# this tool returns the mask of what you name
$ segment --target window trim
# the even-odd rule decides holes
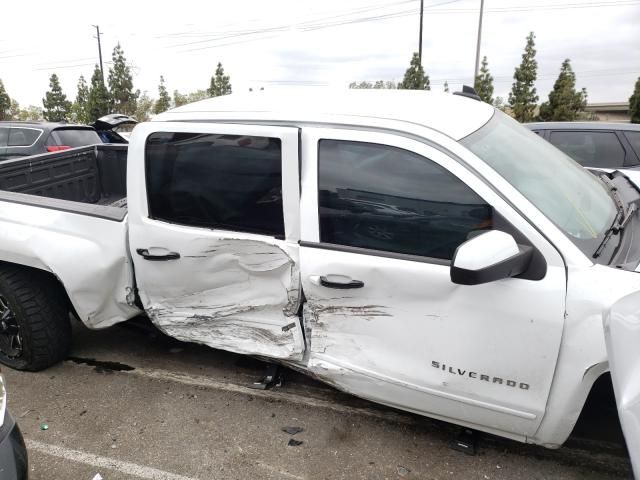
[[[336,244],[325,242],[314,242],[301,240],[298,245],[304,247],[327,250],[371,256],[407,261],[416,262],[439,265],[449,267],[451,266],[453,260],[449,260],[435,257],[431,257],[400,253],[374,249]]]
[[[44,130],[42,129],[30,127],[14,126],[10,126],[7,140],[7,144],[6,148],[30,148],[34,146],[39,140],[43,136]],[[33,143],[29,145],[9,145],[9,141],[11,137],[11,131],[18,128],[28,130],[38,131],[39,133]]]
[[[626,163],[625,166],[632,167],[637,167],[640,163],[640,142],[637,152],[634,145],[630,139],[630,134],[634,134],[640,136],[640,130],[618,130],[618,134],[622,137],[620,141],[628,143],[631,154],[630,156],[634,157],[630,163]]]

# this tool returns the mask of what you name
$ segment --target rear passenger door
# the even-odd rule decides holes
[[[145,123],[135,129],[131,140],[128,185],[129,199],[130,243],[141,301],[152,321],[162,330],[173,337],[239,353],[286,359],[301,359],[304,348],[303,336],[297,315],[300,297],[299,262],[299,213],[298,132],[297,128],[240,125],[172,123]]]

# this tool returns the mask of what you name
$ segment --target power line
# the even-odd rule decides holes
[[[216,48],[236,43],[231,43],[219,44],[219,40],[247,36],[251,37],[271,33],[279,33],[296,29],[301,32],[306,32],[352,24],[382,21],[419,14],[420,9],[415,8],[393,12],[349,18],[352,14],[335,15],[333,20],[328,20],[324,18],[312,21],[305,21],[300,23],[226,32],[213,33],[211,38],[171,45],[167,48],[181,47],[202,44],[202,47],[184,50],[186,52]],[[498,13],[540,10],[577,9],[630,6],[640,4],[640,0],[615,0],[610,2],[572,3],[549,5],[529,5],[510,7],[485,9],[485,13]],[[429,10],[431,15],[437,14],[477,13],[477,9],[440,9],[436,7],[458,2],[463,0],[450,0],[442,2],[424,6]],[[392,6],[418,1],[416,0],[408,0],[387,5]],[[238,42],[242,43],[265,39],[260,37]],[[366,10],[361,9],[359,13],[364,13],[372,9]],[[381,9],[382,5],[374,8]]]

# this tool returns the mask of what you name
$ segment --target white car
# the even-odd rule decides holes
[[[602,180],[590,174],[551,145],[488,104],[460,96],[416,91],[359,91],[315,93],[291,92],[223,96],[177,108],[133,129],[126,166],[109,146],[41,157],[36,165],[28,159],[0,164],[0,293],[14,312],[9,352],[0,352],[1,361],[18,369],[41,369],[61,359],[69,345],[68,310],[72,310],[89,328],[105,328],[145,311],[157,327],[173,337],[291,365],[352,394],[381,403],[513,439],[557,449],[569,436],[594,381],[610,369],[602,321],[623,297],[625,305],[640,306],[638,191],[618,172]],[[221,136],[253,140],[246,142],[216,142]]]

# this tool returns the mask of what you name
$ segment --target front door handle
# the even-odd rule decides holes
[[[360,288],[364,287],[364,282],[357,280],[352,280],[346,283],[330,281],[324,276],[320,276],[319,281],[320,281],[320,285],[328,288],[341,289],[349,289]]]
[[[149,253],[148,249],[138,248],[136,251],[138,255],[142,256],[145,260],[156,261],[162,261],[175,260],[180,258],[180,254],[176,252],[170,252],[165,254],[157,255],[153,255]]]

